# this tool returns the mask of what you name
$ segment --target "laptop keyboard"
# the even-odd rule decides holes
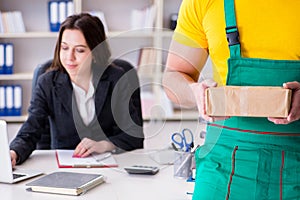
[[[19,178],[25,176],[24,174],[13,174],[13,179]]]

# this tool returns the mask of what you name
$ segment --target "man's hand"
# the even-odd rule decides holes
[[[200,117],[204,120],[210,122],[227,119],[229,117],[212,117],[207,115],[206,113],[205,94],[205,90],[210,87],[216,87],[217,85],[217,83],[211,79],[207,79],[199,83],[194,83],[190,84],[190,86],[192,89],[196,100],[199,113]]]
[[[300,119],[300,83],[296,81],[292,82],[288,82],[283,84],[283,88],[290,89],[292,90],[292,97],[290,110],[289,114],[287,118],[273,118],[269,117],[268,120],[276,124],[288,124],[292,122],[296,121]]]

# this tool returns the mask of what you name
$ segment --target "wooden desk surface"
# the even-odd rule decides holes
[[[92,173],[101,173],[107,177],[107,182],[89,191],[85,194],[81,196],[70,196],[51,194],[28,192],[25,184],[37,178],[34,178],[14,184],[8,184],[0,183],[0,189],[1,199],[10,200],[54,200],[52,199],[58,200],[62,199],[66,200],[70,199],[107,200],[179,200],[190,199],[186,194],[186,184],[185,180],[177,179],[173,177],[173,165],[161,165],[159,173],[153,176],[147,175],[128,175],[123,169],[124,166],[128,166],[136,164],[141,165],[149,165],[160,166],[149,157],[149,153],[145,150],[138,150],[118,155],[114,155],[119,165],[119,168],[92,168],[82,169],[84,168],[62,169],[58,168],[54,150],[39,150],[34,152],[28,160],[16,168],[25,169],[37,169],[41,170],[46,174],[56,171],[70,171]]]

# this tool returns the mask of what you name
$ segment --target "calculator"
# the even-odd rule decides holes
[[[155,175],[159,170],[159,168],[155,166],[136,165],[132,165],[134,166],[124,167],[124,169],[128,172],[126,173],[133,174],[139,174],[143,175],[141,174],[148,175]]]

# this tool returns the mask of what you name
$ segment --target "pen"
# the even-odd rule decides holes
[[[109,154],[105,155],[103,158],[99,158],[95,160],[98,162],[99,162],[111,156],[112,155]]]
[[[191,151],[181,164],[178,168],[176,172],[177,175],[178,173],[182,168],[183,167],[184,167],[191,157],[195,151],[200,145],[196,145],[198,146],[194,146]]]
[[[91,165],[85,165],[79,164],[75,164],[71,167],[76,168],[91,168]]]
[[[191,154],[192,152],[193,154],[200,145],[196,145],[198,146],[193,146],[191,150]]]
[[[176,151],[178,151],[178,149],[174,143],[172,142],[171,144],[173,149]]]
[[[111,156],[111,153],[107,153],[105,154],[101,157],[97,157],[96,155],[92,154],[93,158],[98,162],[99,162]]]
[[[79,164],[75,164],[71,167],[76,168],[96,168],[103,167],[106,165],[96,164],[87,165]]]

